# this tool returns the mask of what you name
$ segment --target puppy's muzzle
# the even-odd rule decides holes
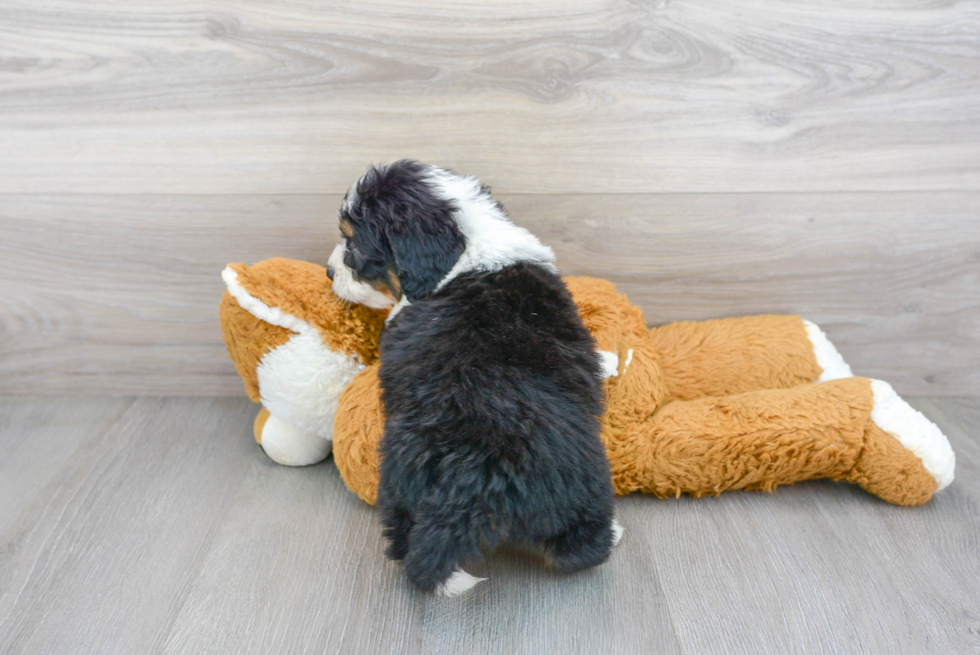
[[[332,281],[332,291],[341,298],[373,308],[380,309],[391,307],[394,303],[393,299],[377,290],[373,287],[356,279],[353,273],[343,260],[344,254],[344,244],[338,244],[329,258],[327,269],[328,275]]]

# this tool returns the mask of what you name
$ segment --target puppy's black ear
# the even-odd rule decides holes
[[[396,272],[400,282],[402,292],[411,303],[431,294],[439,283],[449,272],[465,249],[465,240],[452,215],[452,205],[448,203],[433,204],[425,206],[402,206],[388,224],[388,240],[394,257]]]

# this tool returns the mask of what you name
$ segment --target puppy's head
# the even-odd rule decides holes
[[[465,249],[466,241],[453,216],[457,208],[453,201],[440,194],[432,181],[435,168],[417,162],[404,160],[390,165],[371,168],[346,195],[340,215],[340,229],[343,239],[329,260],[334,292],[346,299],[377,308],[390,306],[403,297],[411,302],[429,295],[449,272]]]
[[[460,176],[437,167],[404,159],[393,164],[371,168],[347,193],[340,215],[340,229],[343,240],[331,255],[328,268],[336,295],[377,309],[400,303],[391,316],[403,305],[425,298],[457,275],[472,271],[494,271],[518,262],[534,262],[553,268],[554,253],[528,231],[511,223],[485,186],[473,177]]]

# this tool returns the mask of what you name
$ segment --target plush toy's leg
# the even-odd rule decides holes
[[[851,371],[835,348],[817,326],[796,316],[763,315],[698,322],[679,322],[651,329],[650,336],[672,398],[680,400],[688,400],[710,396],[722,396],[764,389],[785,389],[812,382],[851,377]]]
[[[850,367],[836,348],[817,324],[805,319],[801,319],[807,334],[808,339],[812,346],[817,365],[821,368],[821,373],[818,379],[819,382],[852,377],[853,373]]]
[[[380,458],[378,452],[378,445],[383,435],[384,419],[380,385],[378,378],[379,365],[372,365],[360,372],[346,388],[340,398],[333,428],[334,446],[334,460],[348,488],[369,504],[375,504],[378,490]]]
[[[922,505],[952,480],[953,454],[946,439],[936,427],[894,394],[886,384],[864,378],[850,378],[780,390],[763,390],[726,397],[670,402],[649,419],[625,429],[616,438],[622,441],[613,460],[614,482],[619,494],[638,490],[664,497],[686,493],[696,496],[711,495],[732,489],[773,490],[776,486],[810,479],[828,478],[849,480],[889,502],[902,505]]]
[[[871,420],[866,431],[864,449],[846,479],[891,502],[904,505],[919,505],[928,501],[932,494],[924,492],[933,484],[937,492],[945,489],[954,479],[955,455],[947,439],[937,426],[899,397],[888,383],[880,380],[871,380],[870,385],[873,397]]]
[[[305,466],[321,462],[331,454],[332,441],[312,433],[304,431],[272,415],[263,407],[255,419],[254,432],[256,440],[270,459],[281,465],[294,466]]]

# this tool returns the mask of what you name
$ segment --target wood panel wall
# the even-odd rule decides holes
[[[799,312],[822,324],[858,373],[887,378],[904,394],[975,394],[980,384],[980,3],[923,0],[776,2],[569,0],[441,3],[175,0],[139,4],[104,0],[6,0],[0,7],[0,392],[242,394],[242,387],[224,353],[216,318],[223,264],[278,255],[323,261],[335,241],[339,194],[372,162],[414,157],[478,175],[492,185],[514,217],[556,247],[563,272],[609,277],[644,308],[651,323],[765,312]]]

